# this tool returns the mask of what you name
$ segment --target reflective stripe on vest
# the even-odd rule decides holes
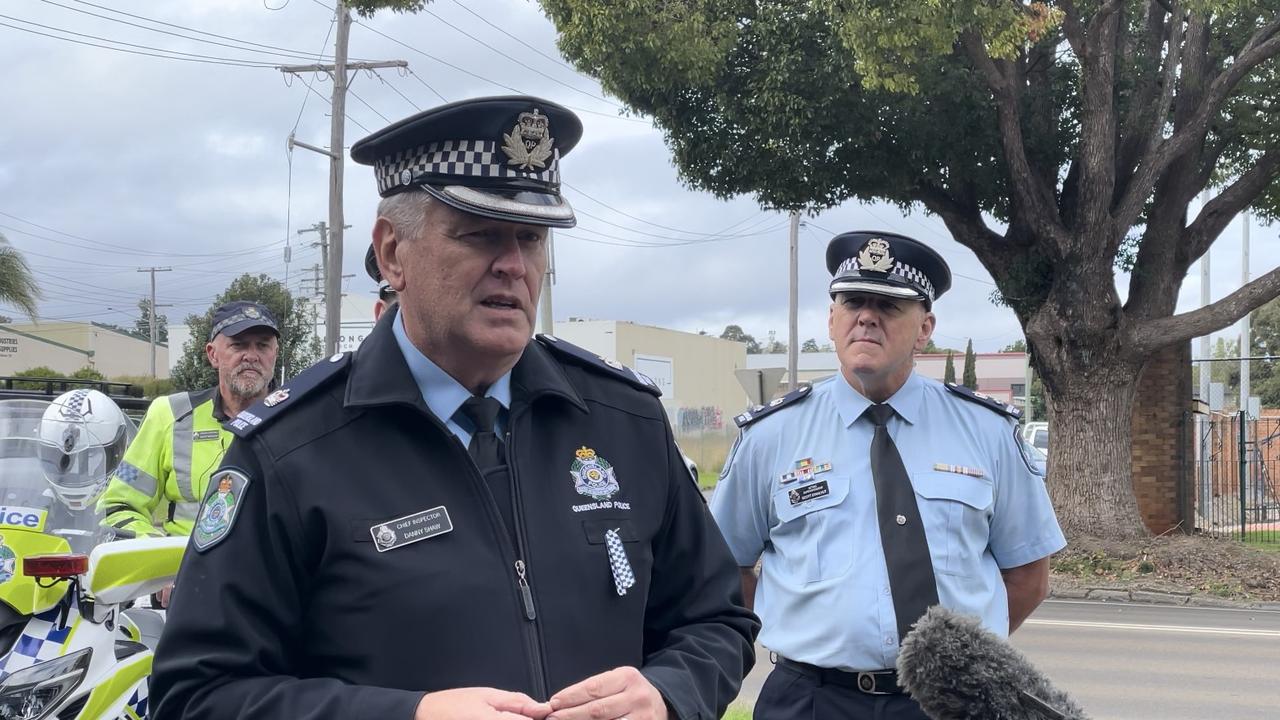
[[[189,502],[198,502],[193,486],[192,468],[193,464],[192,458],[194,437],[194,424],[195,420],[190,393],[175,393],[168,397],[174,420],[172,440],[172,462],[176,487],[181,498]]]
[[[182,502],[170,504],[168,521],[172,522],[176,520],[178,521],[193,522],[197,516],[201,506],[201,502]]]

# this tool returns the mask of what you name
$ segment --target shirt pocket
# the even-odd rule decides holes
[[[994,499],[993,484],[987,479],[953,473],[923,472],[911,476],[925,529],[935,573],[974,576],[980,573],[980,560],[986,549],[989,537],[989,515]]]
[[[841,577],[848,572],[852,563],[854,542],[852,517],[844,504],[850,489],[850,480],[848,476],[825,475],[820,479],[800,484],[783,486],[774,492],[772,499],[778,525],[769,536],[783,566],[777,570],[784,575],[789,575],[806,584]]]

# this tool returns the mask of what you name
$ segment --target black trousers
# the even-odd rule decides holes
[[[907,695],[870,695],[851,688],[823,683],[818,679],[788,667],[779,665],[771,672],[761,689],[753,714],[753,720],[930,720],[916,702]]]

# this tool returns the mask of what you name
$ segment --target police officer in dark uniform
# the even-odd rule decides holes
[[[572,227],[574,213],[559,191],[559,160],[581,137],[580,120],[555,103],[528,96],[462,101],[424,112],[374,134],[352,147],[353,160],[374,166],[382,199],[372,237],[381,274],[400,297],[356,352],[329,357],[230,422],[235,440],[200,509],[156,663],[152,691],[156,719],[320,718],[701,719],[720,717],[752,665],[757,619],[743,607],[736,565],[684,466],[655,387],[633,371],[551,337],[530,338],[546,258],[547,227]]]

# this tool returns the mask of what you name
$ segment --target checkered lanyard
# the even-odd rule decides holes
[[[618,529],[611,529],[605,532],[606,545],[608,550],[609,559],[617,594],[624,597],[628,589],[634,586],[635,582],[634,574],[621,539]]]

